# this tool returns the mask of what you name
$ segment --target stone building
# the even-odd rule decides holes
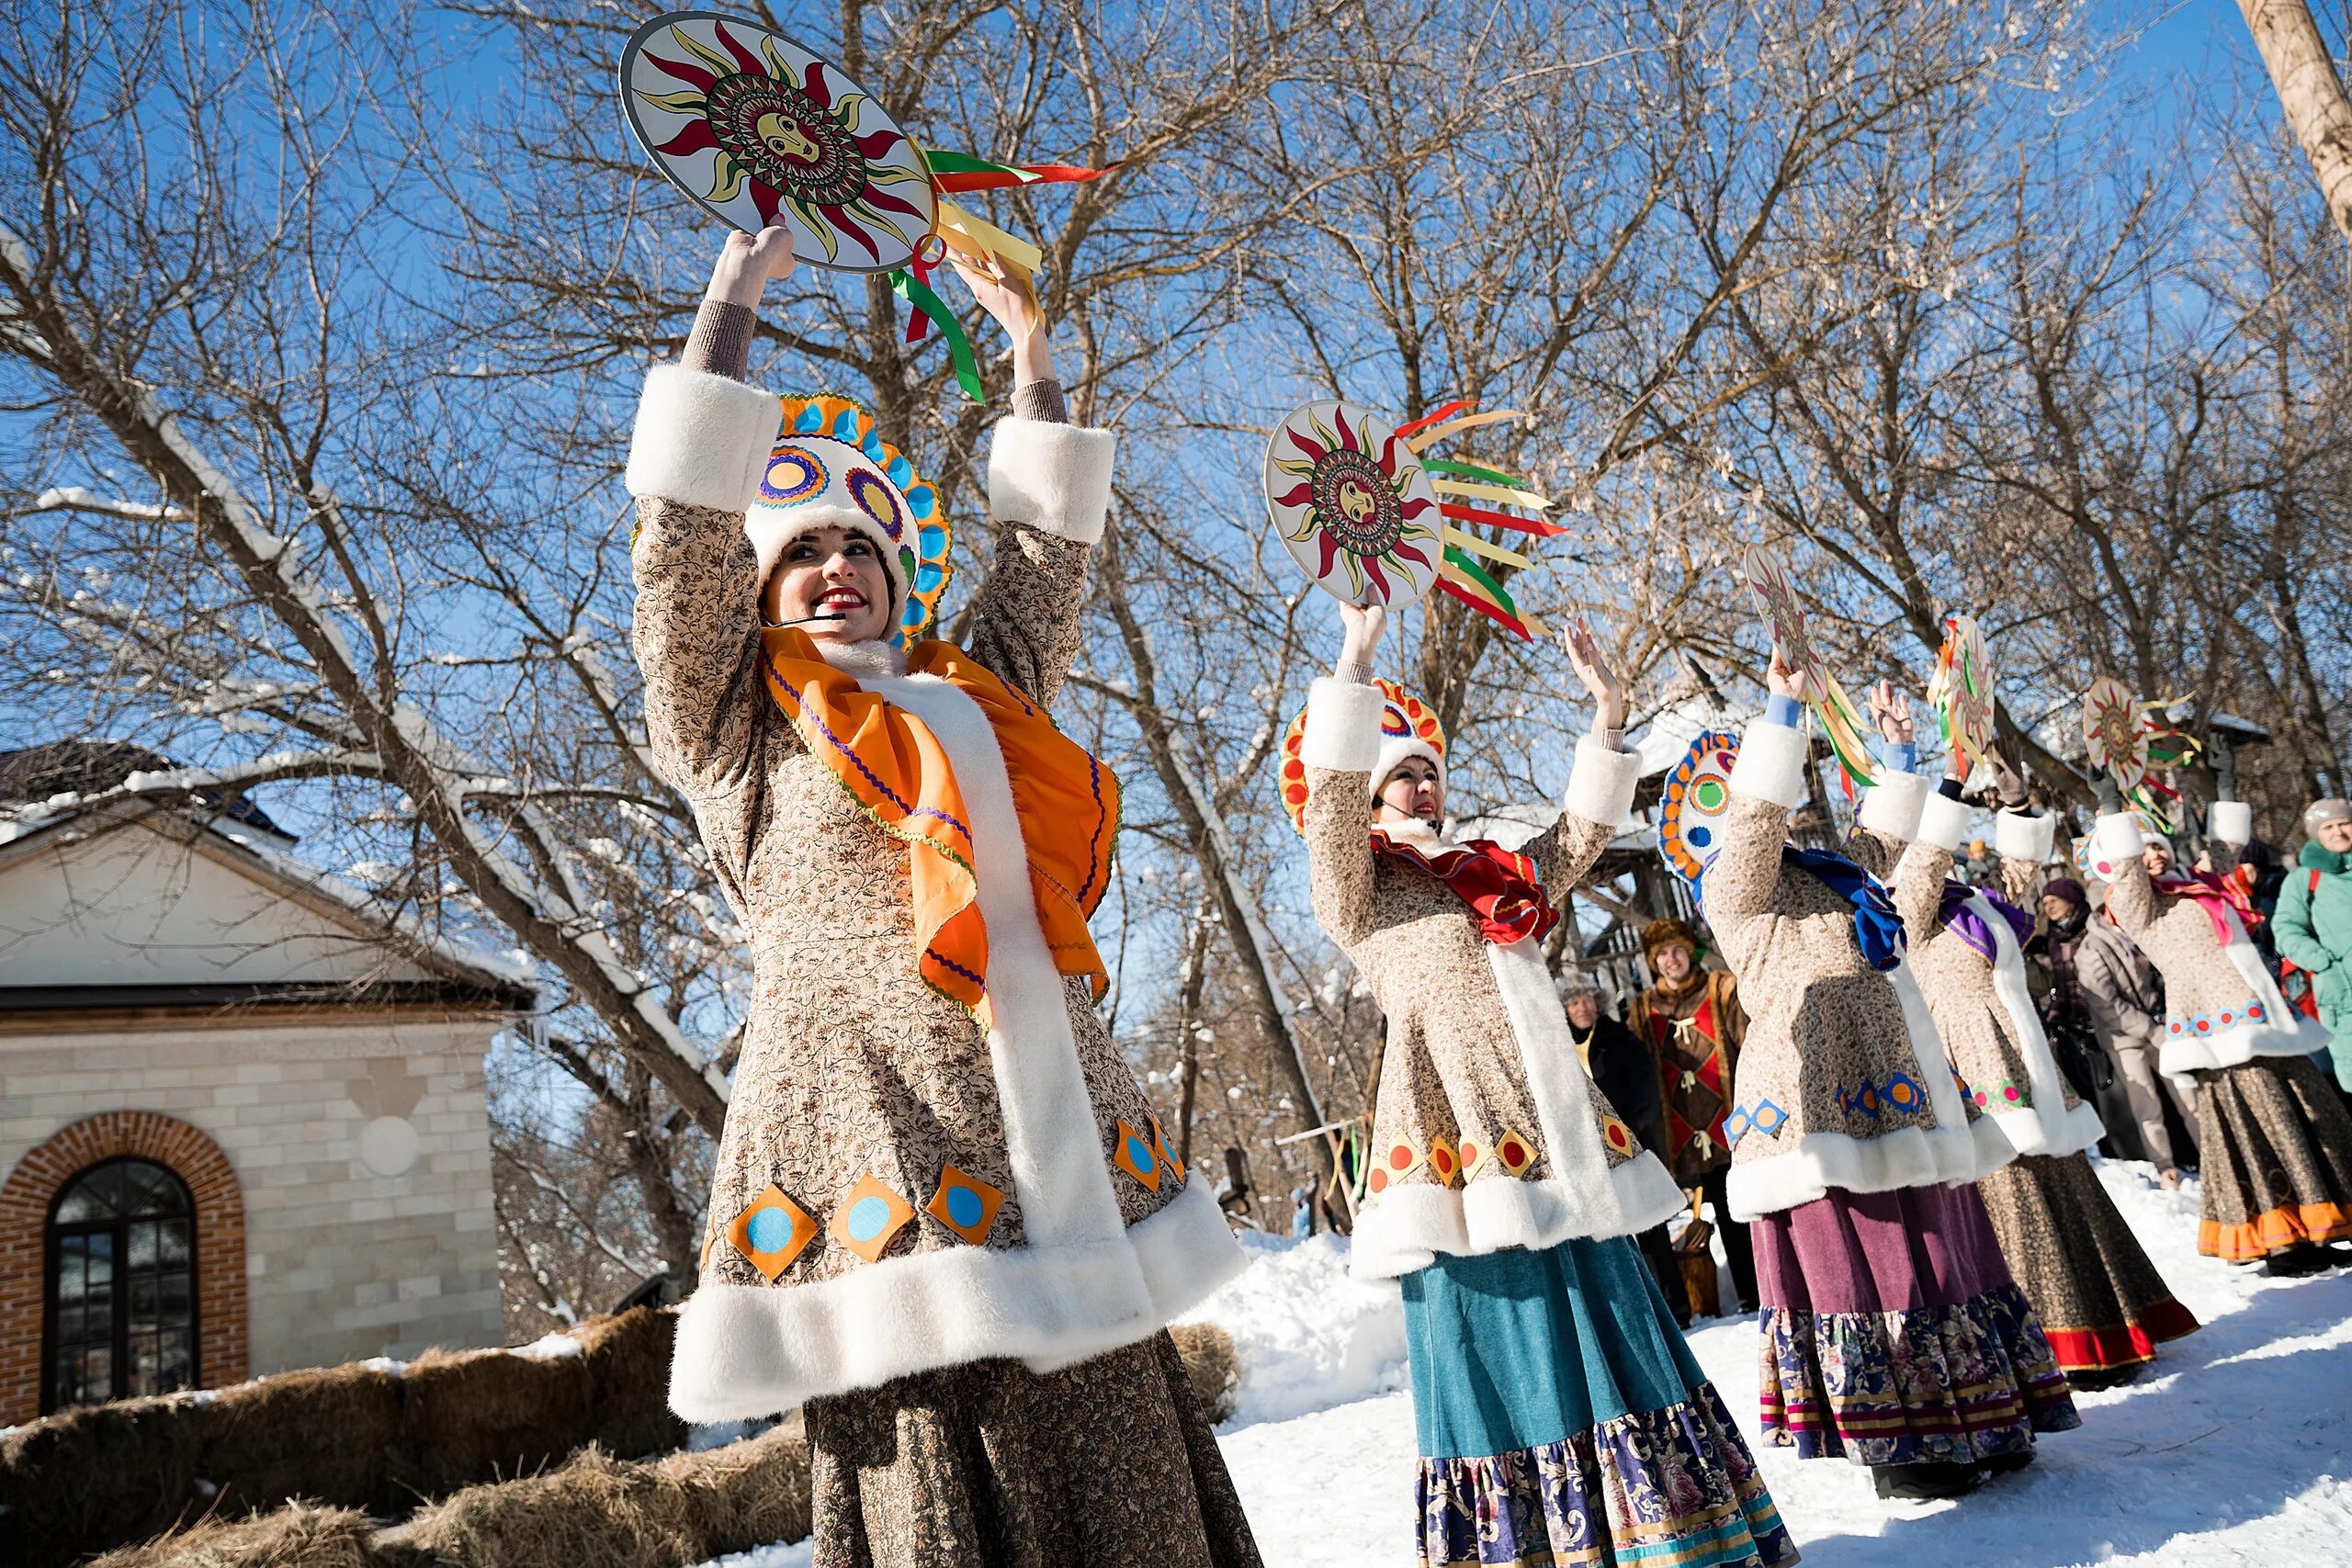
[[[398,939],[341,886],[290,856],[291,840],[248,800],[81,803],[163,759],[115,743],[69,742],[1,755],[0,861],[0,1425],[86,1400],[226,1382],[286,1369],[502,1338],[483,1061],[494,1035],[535,1003],[526,978],[494,960],[442,943]]]

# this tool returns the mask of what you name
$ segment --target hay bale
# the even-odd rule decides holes
[[[687,1427],[670,1411],[666,1396],[678,1317],[674,1309],[637,1308],[616,1315],[589,1319],[570,1332],[581,1343],[591,1397],[590,1425],[586,1437],[613,1453],[634,1458],[682,1449],[687,1439]]]
[[[122,1544],[149,1539],[205,1510],[208,1503],[199,1487],[199,1403],[188,1394],[174,1394],[76,1407],[17,1427],[0,1439],[0,1552],[14,1568],[45,1568]]]
[[[96,1559],[88,1568],[380,1568],[370,1546],[374,1525],[364,1512],[298,1504],[271,1513],[234,1521],[214,1519],[141,1546],[123,1549]]]
[[[401,1429],[392,1479],[418,1497],[438,1497],[474,1484],[535,1472],[580,1447],[589,1431],[591,1399],[585,1356],[530,1357],[502,1350],[459,1351],[431,1349],[409,1362],[400,1379]]]
[[[335,1506],[390,1509],[405,1506],[411,1495],[393,1482],[391,1459],[402,1431],[402,1393],[396,1374],[357,1362],[333,1367],[297,1371],[220,1390],[201,1410],[201,1476],[220,1488],[214,1511],[225,1517],[275,1508],[297,1497]]]
[[[755,1437],[707,1451],[673,1453],[656,1462],[656,1468],[683,1485],[695,1508],[708,1554],[716,1556],[774,1542],[794,1542],[805,1539],[812,1529],[810,1462],[806,1437],[795,1427],[779,1426]]]
[[[617,1461],[591,1446],[558,1470],[527,1479],[468,1488],[420,1512],[404,1526],[379,1536],[379,1551],[388,1563],[426,1561],[455,1568],[682,1568],[708,1559],[695,1508],[684,1486],[654,1466]]]
[[[1171,1325],[1170,1330],[1195,1399],[1205,1419],[1212,1427],[1232,1416],[1240,1385],[1240,1366],[1231,1336],[1214,1323]]]

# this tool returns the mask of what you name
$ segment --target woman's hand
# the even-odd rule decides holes
[[[1787,664],[1781,650],[1776,645],[1772,652],[1767,674],[1767,688],[1770,694],[1799,701],[1801,689],[1800,678]]]
[[[949,262],[984,310],[1006,332],[1012,347],[1016,385],[1056,378],[1046,325],[1029,277],[998,257],[976,258],[951,248],[947,254]]]
[[[1881,679],[1867,694],[1866,703],[1870,716],[1875,722],[1883,739],[1892,745],[1912,745],[1915,736],[1915,728],[1907,694],[1894,688],[1889,680]]]
[[[1607,734],[1622,733],[1625,717],[1623,687],[1610,665],[1586,619],[1578,615],[1562,629],[1560,642],[1587,693],[1595,700],[1595,730]]]
[[[768,279],[789,277],[796,266],[791,232],[782,225],[770,225],[755,236],[738,230],[729,231],[716,263],[705,300],[735,304],[756,311]]]
[[[1342,670],[1350,664],[1370,670],[1385,625],[1386,608],[1380,605],[1360,606],[1341,602],[1340,612],[1344,628],[1343,645],[1335,669]]]

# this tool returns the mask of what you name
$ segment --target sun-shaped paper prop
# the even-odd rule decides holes
[[[1971,767],[1983,761],[1991,748],[1995,728],[1992,672],[1987,644],[1981,627],[1973,616],[1959,615],[1947,618],[1947,633],[1928,693],[1946,741]]]
[[[750,232],[781,220],[793,231],[796,256],[812,265],[853,272],[891,271],[909,265],[934,222],[933,180],[922,152],[876,101],[844,73],[782,35],[751,22],[695,13],[670,13],[639,27],[623,51],[619,73],[630,129],[664,174],[714,214]]]
[[[1807,617],[1797,599],[1792,577],[1779,556],[1762,547],[1748,547],[1743,558],[1744,576],[1760,608],[1775,646],[1798,683],[1797,700],[1809,705],[1825,700],[1830,684],[1826,669],[1811,640]]]
[[[1439,504],[1425,470],[1385,417],[1338,400],[1321,400],[1294,410],[1274,431],[1264,459],[1265,491],[1272,518],[1288,550],[1318,584],[1349,604],[1398,606],[1419,602],[1434,583],[1442,549]]]
[[[2087,756],[2092,766],[2112,775],[2120,790],[2129,793],[2141,784],[2148,773],[2148,737],[2141,722],[2139,706],[2132,692],[2115,677],[2102,676],[2093,682],[2086,694],[2082,719]]]
[[[1415,737],[1430,746],[1442,761],[1446,752],[1446,739],[1441,723],[1420,699],[1388,679],[1374,680],[1385,697],[1380,722],[1384,740]],[[1306,767],[1302,752],[1306,710],[1303,708],[1289,724],[1283,738],[1279,779],[1283,805],[1295,829],[1304,833],[1303,815],[1308,799]]]

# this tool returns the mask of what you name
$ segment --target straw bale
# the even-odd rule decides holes
[[[579,1447],[588,1430],[591,1399],[585,1357],[531,1358],[499,1350],[460,1351],[432,1349],[409,1362],[401,1378],[401,1430],[393,1480],[419,1496],[439,1496],[475,1483],[535,1472]]]
[[[123,1549],[96,1559],[87,1568],[381,1568],[370,1547],[374,1526],[365,1512],[298,1504],[274,1512],[237,1520],[212,1519],[144,1545]]]
[[[395,1373],[358,1362],[298,1371],[220,1390],[201,1410],[202,1474],[221,1489],[216,1511],[227,1515],[272,1508],[297,1497],[332,1506],[388,1510],[405,1506],[412,1495],[394,1481],[394,1453],[402,1433],[402,1387]]]
[[[757,1436],[707,1451],[673,1453],[656,1462],[656,1468],[684,1485],[695,1506],[707,1551],[715,1556],[768,1543],[805,1540],[811,1530],[811,1486],[809,1451],[804,1434],[794,1427],[779,1426]]]
[[[448,1568],[682,1568],[708,1559],[694,1503],[684,1486],[655,1466],[619,1461],[591,1446],[560,1469],[526,1479],[469,1488],[419,1512],[405,1526],[379,1537],[379,1550],[389,1562],[435,1562]]]
[[[198,1486],[200,1443],[196,1399],[181,1393],[75,1407],[17,1427],[0,1438],[0,1555],[15,1568],[39,1568],[159,1534],[206,1507],[207,1500]]]
[[[1189,1382],[1204,1418],[1213,1426],[1228,1418],[1234,1412],[1240,1383],[1240,1363],[1229,1333],[1214,1324],[1198,1323],[1173,1325],[1170,1329]]]
[[[584,1437],[617,1455],[636,1457],[675,1450],[687,1441],[687,1428],[668,1407],[667,1392],[677,1320],[675,1310],[639,1307],[620,1314],[589,1319],[570,1332],[581,1342],[591,1398],[590,1427]]]

